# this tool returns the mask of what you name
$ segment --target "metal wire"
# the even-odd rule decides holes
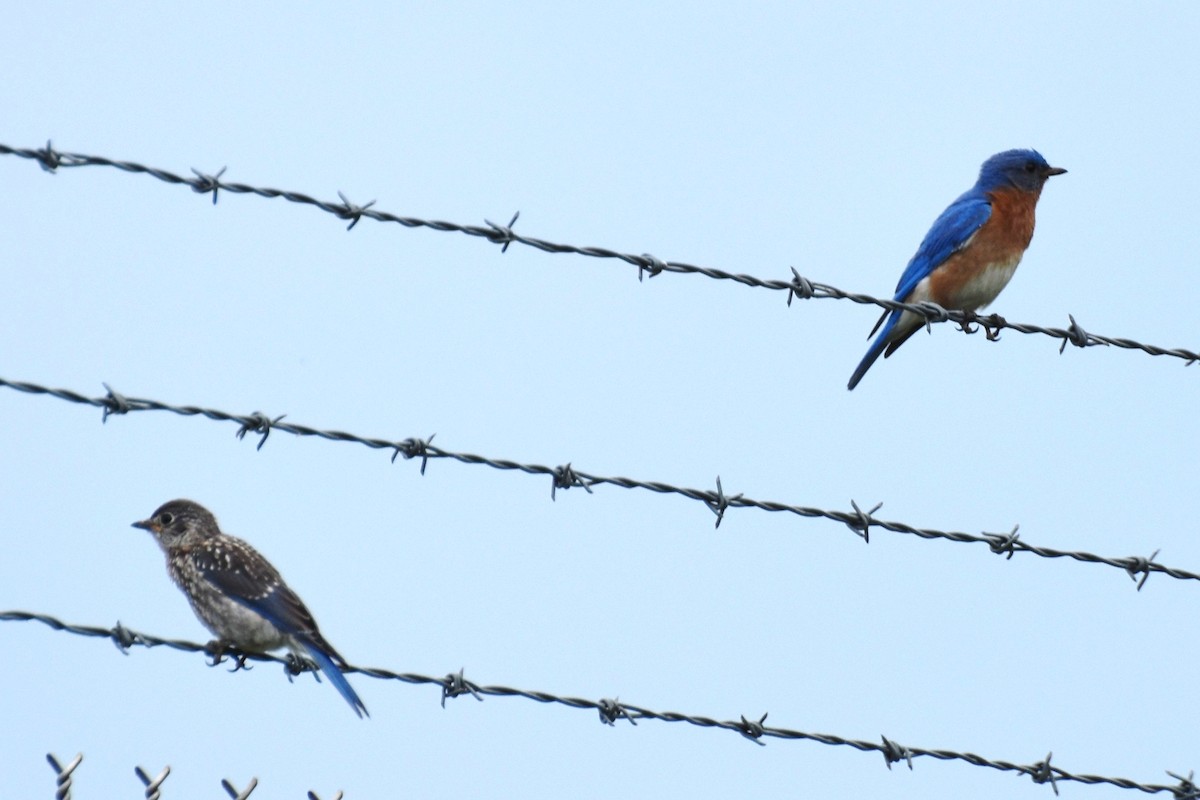
[[[251,778],[251,779],[245,790],[238,791],[228,779],[224,779],[220,782],[222,787],[227,793],[232,800],[247,800],[258,784],[257,778]]]
[[[64,765],[52,754],[47,754],[46,758],[50,766],[56,773],[56,800],[70,800],[72,784],[72,774],[81,763],[84,755],[78,754],[68,763]]]
[[[71,778],[73,773],[83,760],[83,754],[78,754],[68,765],[62,765],[53,754],[46,754],[47,761],[57,774],[56,783],[57,787],[56,796],[57,800],[70,800]],[[144,786],[144,797],[148,800],[162,800],[161,787],[171,773],[171,768],[168,764],[158,775],[153,777],[141,767],[135,767],[135,774]],[[258,779],[252,777],[244,790],[239,790],[227,779],[221,780],[221,785],[232,800],[247,800],[258,785]],[[310,791],[306,795],[311,800],[321,800],[314,792]],[[339,790],[332,800],[341,800],[344,794]],[[63,628],[68,630],[70,625]]]
[[[151,777],[141,766],[135,767],[135,774],[142,782],[145,788],[144,795],[147,800],[161,800],[161,786],[170,775],[171,769],[168,764],[157,776]]]
[[[697,727],[730,731],[759,744],[766,738],[797,741],[804,740],[831,746],[845,746],[864,752],[880,752],[890,770],[892,764],[902,762],[912,769],[914,760],[923,757],[946,761],[961,761],[975,766],[1026,775],[1037,783],[1051,783],[1056,795],[1060,781],[1108,785],[1150,793],[1169,792],[1178,800],[1199,800],[1200,794],[1191,774],[1187,777],[1167,772],[1179,782],[1173,785],[1141,783],[1127,778],[1072,773],[1051,763],[1052,753],[1031,765],[984,757],[974,753],[906,746],[886,737],[877,742],[765,725],[767,713],[756,719],[720,720],[708,716],[658,711],[613,699],[594,700],[498,685],[482,685],[465,679],[463,669],[440,678],[412,673],[399,673],[380,668],[348,666],[343,671],[416,685],[438,685],[441,690],[441,702],[469,693],[482,703],[484,696],[516,697],[544,704],[556,704],[576,709],[596,711],[602,723],[614,725],[622,718],[634,725],[640,720],[686,723]],[[0,611],[0,621],[38,621],[56,630],[83,636],[108,638],[125,654],[134,644],[147,647],[164,646],[179,650],[212,654],[207,645],[176,639],[166,639],[130,630],[119,623],[113,628],[67,624],[51,616],[20,611]],[[239,666],[246,661],[281,663],[289,676],[307,668],[290,657],[236,652],[235,661]],[[213,658],[213,667],[222,661]]]
[[[786,291],[789,307],[794,299],[840,299],[890,310],[904,309],[924,317],[928,323],[952,321],[966,333],[975,333],[975,323],[986,329],[988,340],[996,340],[999,330],[1012,330],[1025,334],[1039,334],[1061,340],[1060,354],[1068,343],[1080,347],[1103,345],[1181,359],[1189,364],[1200,359],[1198,352],[1182,348],[1166,348],[1130,339],[1089,333],[1069,314],[1070,326],[1063,328],[1009,322],[999,315],[947,310],[933,303],[907,304],[841,289],[807,279],[792,268],[792,279],[768,279],[675,261],[665,261],[650,254],[624,253],[606,248],[557,243],[516,233],[512,228],[520,216],[518,211],[506,226],[486,220],[483,226],[401,216],[373,209],[374,200],[362,206],[352,203],[340,192],[341,203],[322,201],[304,193],[221,181],[225,168],[211,175],[192,169],[194,177],[181,176],[160,168],[93,155],[55,151],[50,141],[44,149],[16,148],[0,143],[0,155],[12,155],[37,162],[49,173],[67,167],[106,166],[132,173],[146,174],[166,183],[190,186],[195,193],[210,194],[215,205],[220,190],[269,198],[282,198],[290,202],[309,205],[350,222],[347,229],[353,229],[362,218],[478,237],[500,245],[503,253],[513,242],[551,253],[567,253],[602,259],[616,259],[637,267],[639,280],[647,273],[652,277],[665,272],[700,275],[749,287]]]
[[[677,486],[664,482],[598,475],[574,468],[570,463],[555,467],[452,451],[432,444],[433,437],[398,440],[365,437],[342,431],[320,429],[285,421],[286,414],[272,417],[259,411],[246,416],[198,406],[178,406],[151,399],[127,397],[104,384],[108,394],[93,398],[72,390],[52,388],[32,383],[0,379],[0,386],[25,393],[46,396],[103,409],[102,422],[110,416],[138,411],[165,411],[184,416],[200,416],[215,421],[236,423],[239,427],[235,435],[240,439],[251,433],[260,437],[256,448],[261,449],[272,431],[358,444],[374,449],[391,451],[393,463],[398,456],[421,460],[421,475],[431,459],[450,459],[463,463],[550,477],[552,500],[559,489],[582,488],[590,494],[594,487],[605,485],[682,496],[702,503],[714,513],[718,527],[730,508],[754,508],[765,511],[787,513],[806,518],[822,518],[844,524],[867,542],[872,528],[924,538],[987,545],[991,552],[1011,558],[1016,553],[1029,553],[1046,558],[1067,558],[1082,562],[1109,566],[1125,571],[1141,590],[1151,573],[1160,573],[1179,580],[1200,580],[1200,574],[1154,562],[1159,550],[1148,556],[1107,557],[1081,551],[1070,551],[1030,544],[1020,539],[1017,525],[1008,533],[970,533],[916,527],[903,522],[884,520],[873,516],[882,503],[865,512],[852,500],[852,511],[828,510],[748,497],[743,494],[727,495],[718,476],[715,491]]]

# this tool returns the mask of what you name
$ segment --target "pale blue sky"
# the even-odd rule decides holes
[[[997,150],[1031,146],[1071,172],[1047,185],[1031,251],[993,310],[1015,321],[1065,326],[1069,312],[1093,332],[1196,350],[1199,10],[1195,4],[1014,4],[607,4],[259,5],[14,5],[0,30],[0,142],[124,158],[186,174],[228,167],[225,179],[365,202],[398,214],[476,224],[521,213],[519,232],[777,278],[800,274],[848,290],[888,295],[928,226]],[[1058,353],[1055,340],[1007,332],[996,345],[941,325],[875,366],[853,394],[844,388],[878,312],[843,301],[784,302],[785,295],[672,274],[639,283],[631,266],[362,221],[357,227],[288,202],[224,194],[217,205],[187,189],[101,167],[44,173],[32,161],[1,157],[0,376],[101,394],[103,381],[124,393],[396,439],[432,434],[447,449],[705,488],[827,509],[885,502],[879,516],[929,528],[1020,532],[1029,543],[1117,556],[1160,554],[1159,562],[1196,571],[1196,367],[1113,348]],[[1141,593],[1120,570],[884,533],[865,544],[838,523],[734,509],[717,531],[700,503],[608,487],[549,496],[549,480],[439,460],[427,470],[361,447],[275,434],[260,452],[230,425],[147,412],[100,422],[100,411],[2,389],[0,607],[202,641],[209,637],[167,577],[156,545],[128,524],[178,495],[196,499],[272,559],[351,663],[555,692],[727,719],[762,715],[781,727],[1034,763],[1049,752],[1064,769],[1163,784],[1197,766],[1196,584],[1153,575]],[[6,797],[52,797],[44,753],[84,754],[75,797],[140,797],[133,767],[173,766],[165,797],[222,797],[219,780],[261,780],[254,798],[347,797],[709,797],[742,793],[828,797],[1047,798],[1051,790],[1010,774],[927,758],[889,772],[878,754],[780,739],[758,748],[731,733],[650,721],[607,728],[591,713],[503,698],[438,703],[438,690],[352,676],[373,718],[360,722],[327,683],[287,682],[274,666],[232,676],[187,653],[114,647],[31,624],[0,623],[0,777]],[[1126,797],[1125,789],[1062,784],[1064,798]]]

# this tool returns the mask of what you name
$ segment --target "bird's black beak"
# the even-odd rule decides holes
[[[152,532],[157,532],[160,526],[152,520],[143,520],[132,523],[132,527],[138,528]]]
[[[1047,177],[1060,175],[1068,172],[1065,168],[1057,167],[1049,167],[1045,173]]]

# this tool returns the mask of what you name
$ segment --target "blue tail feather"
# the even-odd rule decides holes
[[[853,390],[865,374],[884,351],[892,341],[892,335],[896,325],[902,313],[900,310],[895,310],[888,317],[886,324],[872,343],[852,375],[848,383],[848,390]]]
[[[370,716],[365,706],[337,665],[329,654],[312,642],[304,641],[302,643],[310,656],[317,664],[321,670],[343,697],[351,706],[359,717]]]

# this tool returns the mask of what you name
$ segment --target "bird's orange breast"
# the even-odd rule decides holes
[[[1039,193],[1005,189],[988,193],[992,208],[990,216],[964,247],[954,253],[929,276],[929,295],[932,300],[945,308],[974,311],[991,303],[1010,280],[1032,238],[1035,224],[1035,208]]]

